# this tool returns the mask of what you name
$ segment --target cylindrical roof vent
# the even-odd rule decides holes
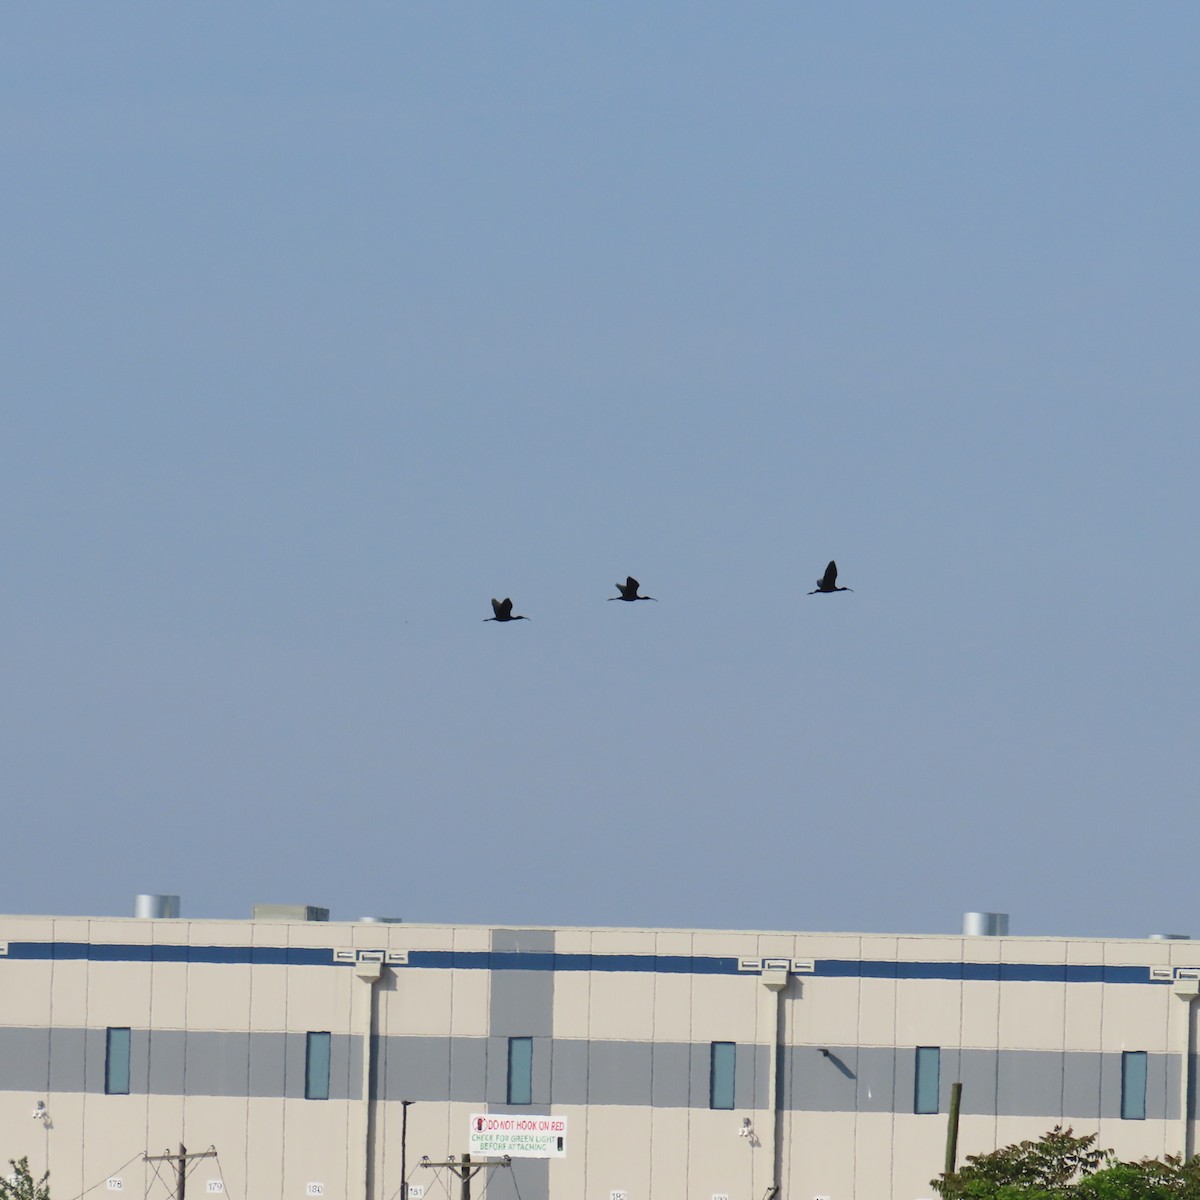
[[[1009,917],[1008,913],[983,912],[968,912],[963,914],[963,936],[1006,936],[1009,931]]]
[[[1155,933],[1148,936],[1150,940],[1191,940],[1189,934],[1173,933]]]
[[[394,916],[364,916],[359,919],[360,923],[379,924],[403,924],[403,918]]]
[[[151,919],[172,918],[180,918],[180,897],[176,895],[150,894],[138,894],[135,899],[135,918]]]

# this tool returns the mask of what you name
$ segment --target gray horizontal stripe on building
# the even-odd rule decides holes
[[[671,1108],[708,1108],[710,1043],[593,1041],[534,1037],[534,1109],[550,1104]],[[1092,1119],[1120,1117],[1121,1053],[941,1048],[940,1111],[946,1112],[951,1082],[962,1080],[964,1114]],[[129,1085],[133,1095],[249,1097],[300,1099],[304,1096],[305,1034],[132,1030]],[[795,1112],[913,1112],[914,1047],[829,1047],[789,1046],[781,1051],[780,1094],[784,1110]],[[506,1106],[507,1037],[385,1037],[375,1039],[375,1099],[478,1103],[495,1109]],[[36,1094],[104,1092],[105,1029],[0,1027],[0,1091]],[[1179,1056],[1149,1053],[1145,1117],[1172,1120],[1179,1118]],[[738,1109],[767,1109],[769,1046],[738,1045],[734,1103]],[[331,1039],[330,1099],[360,1099],[361,1039],[335,1033]]]

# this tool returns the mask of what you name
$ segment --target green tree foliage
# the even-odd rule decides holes
[[[27,1156],[18,1160],[8,1160],[12,1173],[12,1182],[7,1178],[0,1178],[0,1200],[49,1200],[50,1193],[47,1184],[49,1174],[48,1170],[40,1179],[35,1181],[30,1170]]]
[[[1174,1156],[1131,1163],[1117,1160],[1110,1151],[1095,1149],[1096,1136],[1074,1137],[1072,1129],[1058,1126],[1036,1141],[1025,1141],[982,1155],[969,1155],[963,1168],[931,1182],[945,1200],[1200,1200],[1200,1158],[1185,1162]]]

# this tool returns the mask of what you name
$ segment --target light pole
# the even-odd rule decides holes
[[[401,1154],[401,1171],[402,1179],[400,1193],[400,1200],[408,1200],[407,1165],[407,1118],[409,1106],[415,1102],[409,1100],[401,1100],[402,1109]]]

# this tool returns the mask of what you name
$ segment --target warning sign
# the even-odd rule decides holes
[[[519,1158],[560,1158],[566,1156],[567,1121],[565,1117],[503,1114],[472,1114],[470,1118],[469,1149],[472,1155]]]

